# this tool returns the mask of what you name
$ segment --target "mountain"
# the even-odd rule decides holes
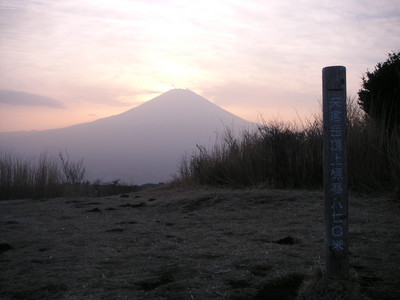
[[[225,128],[242,129],[248,129],[253,124],[232,114],[193,92],[189,90],[173,89],[135,108],[129,110],[121,114],[86,123],[59,129],[31,132],[6,133],[0,134],[0,144],[2,149],[11,150],[30,156],[46,151],[50,154],[55,154],[66,149],[73,160],[83,159],[88,171],[88,179],[93,180],[98,178],[107,181],[118,179],[124,182],[134,184],[155,183],[170,180],[177,172],[181,159],[185,154],[191,154],[197,144],[208,147],[214,143],[218,135],[223,134]]]

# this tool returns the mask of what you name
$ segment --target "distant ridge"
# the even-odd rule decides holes
[[[252,124],[219,107],[203,97],[189,90],[175,89],[162,94],[139,106],[117,115],[90,122],[59,129],[32,132],[0,134],[1,149],[7,149],[31,156],[41,152],[56,153],[66,148],[72,158],[78,159],[83,158],[89,172],[88,176],[91,181],[97,178],[107,181],[118,179],[127,183],[136,184],[165,182],[171,179],[177,172],[181,159],[185,153],[191,153],[196,144],[208,146],[214,143],[218,133],[222,134],[225,128],[248,129]]]

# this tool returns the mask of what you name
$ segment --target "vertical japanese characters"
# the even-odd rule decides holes
[[[348,274],[348,206],[347,183],[347,149],[346,116],[347,112],[346,103],[346,84],[345,67],[339,66],[327,67],[323,69],[323,106],[324,128],[324,186],[325,208],[325,236],[326,258],[327,272],[329,277],[342,278],[347,278]]]
[[[346,104],[344,99],[333,97],[328,100],[329,119],[328,124],[330,130],[328,131],[329,149],[330,155],[328,155],[329,160],[328,169],[329,183],[327,187],[330,191],[331,195],[329,201],[329,206],[331,210],[331,219],[332,225],[328,233],[330,236],[330,248],[331,250],[339,253],[345,251],[345,244],[344,237],[346,220],[347,218],[345,209],[344,198],[344,174],[345,162],[344,158],[346,154],[344,149],[345,143],[345,136],[346,132],[345,127],[345,113],[346,111],[345,106]]]

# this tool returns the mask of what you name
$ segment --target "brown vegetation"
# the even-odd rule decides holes
[[[210,149],[199,145],[197,152],[182,161],[178,181],[202,184],[236,186],[266,186],[276,188],[321,188],[323,183],[323,152],[322,145],[323,133],[322,120],[318,115],[313,119],[303,122],[302,126],[285,122],[269,122],[259,126],[258,131],[253,132],[245,131],[240,138],[235,138],[231,131],[227,130],[225,138]],[[351,98],[348,102],[348,109],[347,132],[348,136],[349,190],[361,192],[373,192],[400,191],[399,181],[400,175],[400,128],[387,131],[385,127],[367,118]]]
[[[40,199],[51,197],[72,196],[102,196],[132,191],[138,188],[135,186],[127,186],[119,183],[118,179],[108,183],[103,183],[100,179],[93,182],[85,181],[85,175],[86,169],[83,163],[83,159],[74,162],[70,157],[67,151],[60,152],[57,158],[47,155],[45,151],[36,158],[26,158],[21,155],[12,152],[0,151],[0,200],[29,198]]]

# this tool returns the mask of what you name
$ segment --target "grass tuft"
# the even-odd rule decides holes
[[[360,280],[355,272],[350,272],[350,276],[348,280],[336,280],[328,279],[321,269],[319,267],[314,273],[304,280],[297,293],[296,300],[318,300],[322,299],[327,300],[369,300],[371,299],[362,293]]]

